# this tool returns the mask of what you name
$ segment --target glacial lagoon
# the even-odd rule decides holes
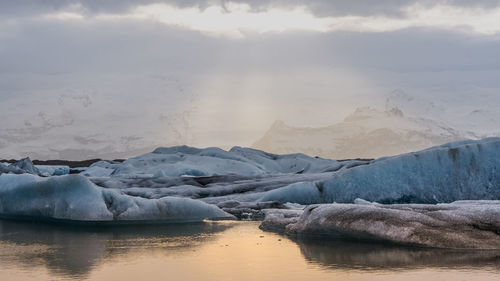
[[[162,225],[138,226],[110,226],[94,227],[0,220],[0,280],[218,280],[418,280],[500,280],[500,251],[435,249],[366,242],[339,240],[303,239],[299,240],[278,234],[263,231],[259,229],[260,222],[246,221],[225,221]]]

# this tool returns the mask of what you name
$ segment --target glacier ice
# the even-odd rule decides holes
[[[275,231],[283,231],[291,235],[316,235],[343,237],[359,239],[380,240],[423,246],[446,248],[465,248],[500,249],[500,201],[490,200],[479,200],[477,201],[459,201],[434,205],[422,204],[394,204],[390,205],[374,204],[324,204],[308,206],[300,215],[284,216],[291,213],[284,210],[274,210],[268,213],[260,228]]]
[[[14,163],[10,164],[0,163],[0,174],[4,173],[21,174],[27,173],[32,174],[36,174],[36,175],[40,174],[39,170],[34,165],[29,157],[26,157]]]
[[[82,174],[100,178],[90,178],[93,182],[102,187],[119,189],[126,194],[147,198],[161,198],[167,196],[191,197],[213,204],[234,200],[245,202],[255,201],[264,202],[280,201],[307,204],[339,202],[350,203],[359,198],[382,203],[429,203],[448,202],[467,199],[500,199],[500,149],[500,138],[491,138],[478,141],[465,141],[452,143],[398,156],[381,158],[371,161],[337,161],[313,158],[301,155],[275,155],[256,150],[235,147],[229,151],[214,148],[200,149],[184,146],[158,149],[151,153],[130,159],[122,163],[97,162]],[[192,171],[197,171],[206,176],[198,176]],[[88,170],[101,168],[92,172]],[[259,171],[255,175],[252,171]]]
[[[88,221],[119,221],[196,220],[204,218],[232,217],[255,219],[267,218],[261,226],[284,230],[286,226],[298,223],[300,214],[305,205],[323,203],[351,203],[360,208],[384,208],[382,204],[423,203],[430,204],[451,202],[459,200],[500,200],[500,138],[491,138],[478,141],[462,141],[443,145],[416,152],[368,161],[357,160],[339,161],[310,157],[302,154],[276,155],[253,149],[235,147],[228,151],[216,148],[201,149],[185,146],[159,148],[150,153],[129,159],[123,162],[103,161],[96,162],[79,174],[44,178],[28,173],[20,167],[0,163],[0,170],[5,172],[0,177],[0,213],[7,216],[23,216]],[[477,201],[452,203],[465,212],[470,203],[473,209]],[[39,166],[39,173],[56,175],[56,168]],[[60,173],[68,172],[64,167]],[[374,226],[378,222],[367,222]],[[471,217],[471,221],[481,218]]]
[[[380,158],[367,165],[358,166],[350,169],[343,169],[324,180],[297,183],[270,191],[263,195],[260,200],[268,201],[293,202],[303,204],[328,203],[336,202],[343,203],[352,203],[357,197],[381,203],[427,203],[450,202],[458,200],[483,199],[500,199],[500,138],[489,138],[478,141],[462,141],[435,147],[421,151],[390,157]]]
[[[258,204],[246,207],[247,202],[272,202],[310,204],[338,202],[343,203],[363,203],[360,198],[381,203],[434,203],[468,199],[500,199],[500,175],[496,172],[500,166],[500,139],[485,139],[480,141],[466,141],[451,143],[417,152],[369,161],[348,161],[325,163],[320,159],[305,157],[303,161],[309,170],[298,164],[302,156],[298,155],[287,155],[279,156],[251,149],[233,148],[229,152],[217,149],[199,149],[187,147],[160,148],[153,153],[130,159],[121,164],[101,164],[113,171],[109,177],[91,178],[94,183],[107,189],[118,189],[125,194],[137,197],[156,199],[168,196],[187,197],[222,206],[227,202],[241,202],[238,208],[225,207],[227,211],[235,215],[252,214],[256,218],[263,216]],[[206,167],[216,167],[214,161],[235,161],[235,159],[247,159],[245,163],[258,163],[253,167],[263,167],[266,173],[254,175],[238,175],[232,174],[197,177],[178,176],[177,170],[172,172],[173,176],[164,175],[169,171],[162,172],[162,177],[150,177],[153,171],[163,170],[170,166],[176,166],[181,160],[176,160],[166,166],[163,161],[171,157],[180,158],[201,157],[197,163],[190,163],[191,167],[199,170]],[[139,167],[136,172],[132,165],[120,171],[128,161]],[[298,174],[292,167],[304,172]]]
[[[28,157],[26,157],[10,165],[11,167],[15,167],[19,168],[23,170],[27,173],[33,174],[37,174],[41,173],[39,171],[32,162],[30,158]]]
[[[254,149],[235,147],[228,151],[213,147],[201,149],[187,146],[175,146],[158,148],[152,152],[137,157],[131,158],[113,168],[113,177],[153,177],[176,176],[203,176],[226,175],[231,174],[252,176],[257,175],[283,173],[317,173],[337,170],[344,165],[334,160],[310,157],[303,154],[275,155]],[[88,170],[84,172],[93,176]]]
[[[61,165],[35,165],[35,166],[39,172],[40,175],[48,177],[49,176],[56,176],[65,175],[69,174],[70,170],[69,166]]]
[[[103,199],[102,191],[97,188],[85,178],[80,176],[67,176],[44,178],[28,174],[20,175],[14,175],[2,174],[0,178],[0,214],[5,215],[43,217],[50,218],[76,220],[108,220],[112,219],[112,215],[107,208]]]
[[[265,202],[242,202],[234,200],[229,200],[217,204],[218,207],[240,219],[263,219],[266,213],[262,210],[286,209],[290,207],[277,201]]]
[[[303,213],[303,209],[268,209],[263,211],[264,215],[264,219],[258,228],[264,229],[262,230],[277,232],[281,233],[285,232],[287,226],[292,224],[297,223],[300,217]]]
[[[108,177],[112,175],[119,163],[115,163],[108,161],[101,160],[103,161],[99,161],[92,164],[86,169],[81,172],[82,175],[89,177]]]
[[[82,221],[183,221],[202,220],[208,218],[232,218],[232,216],[213,205],[187,198],[169,197],[158,199],[148,199],[124,195],[120,191],[112,189],[104,189],[95,185],[86,178],[80,175],[69,175],[57,177],[42,178],[37,176],[26,174],[21,175],[3,174],[0,178],[0,214],[5,217],[26,217]]]
[[[255,149],[239,147],[235,146],[228,152],[238,155],[251,162],[255,163],[255,165],[261,165],[269,173],[316,173],[336,171],[345,165],[334,160],[320,158],[318,157],[311,157],[300,153],[279,155],[270,153]]]
[[[4,173],[21,174],[25,173],[44,176],[46,177],[51,176],[57,176],[62,175],[69,174],[70,170],[69,166],[61,165],[34,165],[30,158],[26,157],[16,162],[11,164],[5,163],[0,163],[0,174]]]
[[[292,183],[304,181],[311,181],[319,179],[325,179],[331,176],[331,173],[321,173],[319,174],[282,174],[251,176],[227,175],[203,177],[176,177],[142,178],[114,177],[106,178],[91,178],[89,179],[97,185],[106,188],[120,189],[125,194],[147,198],[160,198],[166,196],[174,196],[187,197],[195,199],[199,199],[208,203],[217,204],[225,201],[236,200],[242,202],[249,202],[258,200],[267,191],[288,185]]]

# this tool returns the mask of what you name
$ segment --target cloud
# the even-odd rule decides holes
[[[121,138],[140,136],[151,146],[154,141],[168,146],[178,130],[170,125],[189,121],[190,137],[195,136],[193,145],[208,146],[250,145],[277,118],[296,125],[321,126],[336,123],[356,107],[384,102],[384,95],[397,87],[410,94],[441,100],[453,110],[464,112],[480,109],[496,110],[500,103],[500,76],[498,1],[438,0],[364,0],[337,1],[315,0],[196,1],[124,0],[20,0],[0,2],[0,116],[4,121],[0,126],[0,132],[24,127],[27,119],[35,128],[41,111],[48,113],[46,118],[64,125],[65,110],[71,112],[74,123],[70,126],[53,128],[31,144],[38,149],[62,149],[70,144],[60,142],[58,134],[83,136],[88,139],[101,139],[103,145],[118,143]],[[58,104],[59,96],[78,97],[86,94],[92,98],[92,104],[87,107]],[[21,152],[12,146],[11,152]],[[6,145],[17,145],[9,140]]]
[[[105,13],[89,14],[71,4],[70,8],[43,15],[44,19],[67,21],[98,21],[102,22],[123,20],[128,21],[147,21],[159,23],[167,26],[202,32],[209,35],[243,38],[252,34],[277,33],[296,31],[301,31],[323,33],[339,31],[370,33],[392,32],[412,28],[440,29],[482,35],[495,35],[500,33],[500,7],[491,8],[455,6],[447,4],[426,5],[417,3],[400,8],[402,16],[368,15],[317,16],[305,5],[288,6],[288,7],[271,6],[264,9],[256,10],[246,3],[227,2],[223,4],[216,4],[202,7],[198,6],[182,7],[164,3],[156,3],[136,6],[123,13]]]

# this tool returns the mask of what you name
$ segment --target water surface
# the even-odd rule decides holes
[[[129,226],[92,228],[0,220],[0,280],[196,280],[368,280],[372,281],[381,280],[500,280],[500,251],[470,251],[427,249],[334,240],[293,240],[281,235],[260,231],[258,222],[219,222],[158,226]]]

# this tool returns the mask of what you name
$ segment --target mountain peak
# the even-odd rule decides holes
[[[395,155],[412,151],[416,151],[430,146],[437,145],[452,141],[465,139],[467,135],[435,120],[419,117],[407,117],[399,107],[394,106],[385,110],[377,109],[370,107],[362,107],[358,108],[341,122],[330,126],[314,128],[289,126],[282,121],[276,121],[270,129],[264,136],[254,143],[253,147],[262,150],[282,154],[300,152],[311,155],[316,155],[327,158],[340,159],[365,158],[375,158],[390,155]]]

